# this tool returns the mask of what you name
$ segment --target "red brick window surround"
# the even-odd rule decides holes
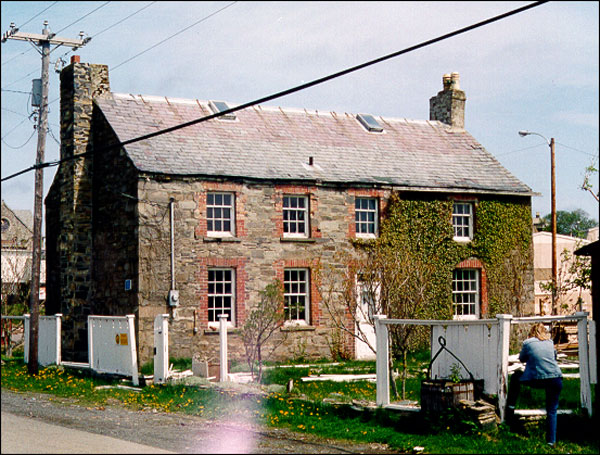
[[[245,289],[247,278],[246,268],[247,258],[199,258],[196,274],[197,290],[197,296],[199,303],[199,318],[201,327],[218,327],[219,321],[218,316],[222,311],[231,316],[227,326],[236,327],[242,327],[246,317],[246,310],[247,294]]]
[[[349,189],[348,194],[353,196],[352,201],[348,206],[348,238],[376,238],[379,234],[379,227],[381,216],[387,205],[386,193],[382,190],[372,189]],[[375,228],[375,232],[368,232],[369,228],[371,224],[369,220],[369,212],[374,213],[373,225]],[[374,211],[369,205],[369,201],[373,201],[375,205]]]
[[[296,239],[321,238],[322,236],[315,216],[318,209],[318,201],[315,193],[316,189],[313,187],[298,185],[276,185],[273,199],[275,214],[272,219],[274,223],[274,235],[282,239],[292,240]],[[301,232],[298,232],[299,229],[305,229]]]
[[[486,271],[481,260],[473,258],[460,262],[453,271],[452,283],[453,289],[452,288],[453,311],[454,319],[475,319],[487,317],[488,309],[488,303],[487,280]]]
[[[208,237],[245,237],[247,234],[245,227],[245,210],[246,196],[243,192],[243,185],[232,183],[206,182],[204,185],[204,191],[196,193],[195,197],[197,204],[197,214],[198,224],[195,229],[195,238]]]

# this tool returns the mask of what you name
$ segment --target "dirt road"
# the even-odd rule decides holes
[[[60,398],[38,393],[16,393],[2,389],[1,396],[2,412],[41,420],[46,423],[112,437],[122,440],[180,453],[306,453],[314,454],[334,453],[363,453],[384,454],[395,453],[383,444],[357,444],[344,441],[324,439],[309,435],[292,432],[287,430],[262,427],[241,420],[233,415],[226,420],[215,421],[187,415],[145,411],[132,411],[119,406],[91,407],[82,406],[71,399]],[[23,437],[27,438],[27,428],[24,428]],[[117,446],[114,453],[120,453]]]

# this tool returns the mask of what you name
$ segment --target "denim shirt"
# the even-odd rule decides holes
[[[542,341],[535,337],[524,340],[522,348],[519,357],[520,361],[526,363],[525,371],[519,380],[524,381],[562,377],[562,373],[556,361],[556,352],[552,341],[548,340]]]

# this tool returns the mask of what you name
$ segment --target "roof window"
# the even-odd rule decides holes
[[[209,106],[213,113],[217,114],[231,109],[226,102],[222,101],[209,101]],[[237,119],[235,113],[229,113],[219,117],[220,119],[233,120]]]
[[[362,125],[370,132],[382,132],[383,128],[372,115],[368,114],[357,114],[356,118],[357,118]]]

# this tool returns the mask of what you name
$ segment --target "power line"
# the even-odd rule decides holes
[[[1,91],[13,93],[25,94],[29,95],[32,93],[30,92],[20,91],[14,90],[10,90],[2,88]]]
[[[577,149],[566,145],[559,142],[556,142],[557,144],[572,150],[592,157],[596,157],[599,155],[579,150]]]
[[[25,22],[26,23],[20,24],[20,27],[22,27],[26,25],[34,19],[49,9],[53,6],[59,2],[57,1],[54,2],[39,13],[35,15]]]
[[[76,23],[87,17],[105,6],[111,2],[109,1],[108,1],[96,8],[90,12],[79,18],[70,24],[55,32],[55,34],[57,34],[61,32],[70,27]]]
[[[40,12],[32,17],[24,23],[19,25],[22,27],[29,23],[29,22],[43,13],[56,4],[59,1],[55,1],[49,6]],[[33,49],[31,48],[29,49],[1,64],[1,66],[3,66],[8,63],[23,55]]]
[[[224,10],[238,2],[234,1],[220,9],[204,17],[198,21],[180,30],[174,34],[162,40],[150,47],[139,53],[120,63],[112,68],[112,71],[116,70],[116,69],[134,59],[165,42],[191,28],[215,15]]]
[[[153,1],[148,4],[129,15],[122,19],[116,22],[104,29],[97,33],[90,36],[90,40],[96,38],[101,34],[118,25],[137,14],[144,10],[153,5],[157,1]],[[70,49],[70,50],[66,52],[57,59],[62,61],[62,58],[66,56],[70,53],[74,51],[74,49]],[[47,104],[51,104],[59,100],[58,97]]]
[[[95,152],[101,152],[151,138],[206,121],[242,110],[252,106],[270,101],[311,87],[359,70],[364,68],[399,56],[467,32],[503,19],[541,5],[548,1],[539,1],[454,31],[409,47],[404,49],[346,69],[338,72],[262,98],[225,110],[187,122],[124,141],[115,143],[100,148]],[[67,158],[52,162],[40,163],[1,179],[3,181],[16,177],[32,170],[54,166],[73,159],[89,156],[92,152],[87,152]]]
[[[153,5],[157,1],[153,1],[126,17],[113,24],[99,32],[94,35],[93,34],[93,38],[96,38],[101,34],[112,28],[117,25],[118,25],[126,20],[139,13],[143,10]]]
[[[12,149],[20,149],[24,147],[25,147],[33,137],[36,131],[35,128],[32,133],[28,139],[22,145],[18,146],[12,146],[5,141],[4,138],[6,135],[0,140],[7,146]]]

